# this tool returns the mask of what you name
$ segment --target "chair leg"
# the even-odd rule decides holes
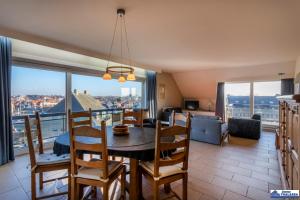
[[[78,190],[76,183],[75,182],[75,178],[72,177],[71,180],[71,184],[70,182],[71,186],[71,198],[69,199],[74,200],[77,199],[75,197],[77,193],[77,188]]]
[[[35,172],[31,172],[31,192],[32,200],[36,200],[36,177],[35,174],[36,176]]]
[[[81,195],[81,191],[80,191],[82,187],[81,186],[80,184],[76,183],[76,181],[74,178],[75,182],[75,190],[74,194],[75,194],[74,200],[78,200],[83,198],[83,192]]]
[[[126,174],[126,169],[124,166],[123,171],[121,175],[121,199],[125,200],[126,198],[125,188]]]
[[[154,183],[153,186],[154,194],[153,199],[155,200],[159,200],[160,198],[159,190],[159,186],[157,182],[156,181],[152,182]]]
[[[43,172],[40,172],[39,175],[39,189],[42,190],[43,188]]]
[[[71,199],[71,195],[72,191],[71,192],[72,186],[71,188],[72,182],[71,178],[72,180],[71,175],[71,169],[68,169],[68,199]]]
[[[188,179],[188,175],[189,174],[185,173],[183,178],[182,185],[183,189],[182,187],[182,200],[187,200],[187,189]]]
[[[141,169],[139,166],[138,170],[138,174],[139,184],[138,188],[139,186],[140,199],[143,199],[143,174]],[[126,172],[126,167],[125,170]]]
[[[109,185],[107,184],[106,183],[103,187],[103,198],[101,199],[105,200],[109,200]]]

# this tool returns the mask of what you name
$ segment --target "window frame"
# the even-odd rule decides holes
[[[61,72],[65,73],[65,107],[66,119],[68,119],[68,114],[67,110],[71,109],[72,105],[72,74],[82,75],[86,76],[101,77],[106,72],[102,71],[93,69],[78,67],[56,63],[37,60],[25,58],[17,57],[13,56],[12,62],[12,66],[27,68],[45,70],[57,72]],[[143,110],[146,106],[145,97],[146,92],[145,89],[146,82],[146,78],[142,77],[136,77],[136,81],[141,82],[142,86],[141,87],[142,89],[141,96],[142,94],[141,107]],[[21,148],[14,148],[15,155],[22,155],[28,153],[28,147]],[[48,142],[44,143],[44,149],[53,148],[53,140]],[[67,131],[69,126],[66,126]]]
[[[260,80],[242,81],[231,81],[225,82],[225,86],[227,84],[233,84],[246,83],[250,83],[250,96],[249,94],[250,101],[250,105],[249,103],[250,109],[250,113],[251,117],[255,112],[254,111],[254,105],[255,107],[254,100],[254,96],[255,98],[254,91],[254,83],[263,82],[276,82],[281,80],[275,79],[267,79],[265,80]],[[262,128],[270,130],[275,131],[275,128],[277,128],[277,125],[271,125],[263,124],[262,122]],[[225,114],[225,119],[227,120],[226,103],[226,95],[224,95],[224,100],[225,106],[224,104]]]

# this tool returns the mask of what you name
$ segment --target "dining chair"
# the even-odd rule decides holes
[[[155,148],[155,156],[154,161],[150,162],[141,162],[139,166],[140,191],[142,191],[142,175],[152,182],[154,193],[153,199],[159,199],[159,185],[167,185],[175,181],[182,179],[182,199],[186,200],[187,198],[188,166],[189,144],[191,124],[190,114],[188,112],[186,120],[185,126],[175,125],[169,127],[163,128],[160,122],[161,121],[157,121],[156,127]],[[183,151],[173,151],[178,148],[183,148]],[[174,138],[179,135],[180,140]],[[176,197],[179,198],[177,194],[173,192]]]
[[[81,185],[87,186],[98,187],[103,187],[103,200],[109,200],[109,188],[111,184],[121,176],[121,199],[125,199],[125,167],[122,163],[118,161],[108,160],[108,155],[106,133],[106,125],[103,120],[101,123],[101,130],[88,126],[72,127],[70,131],[71,135],[70,145],[71,159],[72,188],[71,197],[72,200],[76,200],[79,198],[80,194],[79,190]],[[87,161],[82,158],[81,153],[86,152],[93,152],[93,154],[102,154],[101,159],[92,159]],[[93,139],[98,142],[94,143],[90,140]],[[85,138],[88,140],[85,141],[81,138]]]
[[[68,194],[69,199],[70,197],[70,186],[71,181],[70,176],[70,159],[69,155],[65,155],[57,156],[52,153],[44,153],[43,143],[41,123],[39,112],[35,112],[35,119],[30,119],[29,116],[25,116],[24,120],[25,124],[25,130],[27,138],[29,153],[31,168],[31,192],[32,200],[48,198],[56,196]],[[43,184],[46,183],[68,178],[68,192],[61,192],[53,194],[37,197],[36,192],[36,176],[37,172],[39,175],[39,189],[42,190],[43,188]],[[56,171],[59,170],[68,170],[68,176],[58,177],[60,178],[50,179],[44,180],[43,173],[45,172]],[[38,147],[38,156],[35,152],[34,140],[32,135],[34,135],[33,126],[37,127],[36,128]]]
[[[92,128],[92,112],[90,107],[88,111],[74,112],[72,112],[69,108],[68,113],[69,123],[71,118],[72,122],[72,127],[84,126],[91,126]],[[69,127],[69,131],[70,129],[71,127]]]
[[[123,108],[123,112],[122,123],[124,125],[132,125],[140,127],[143,127],[143,109],[132,110],[124,109]]]

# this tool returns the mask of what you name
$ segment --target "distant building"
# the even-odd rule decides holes
[[[82,93],[81,93],[76,90],[75,89],[73,94],[72,92],[72,111],[77,112],[87,110],[90,108],[93,110],[105,109],[103,108],[105,108],[100,101],[96,99],[90,95],[85,91]],[[56,105],[48,110],[47,113],[60,113],[65,112],[65,99],[63,99]]]

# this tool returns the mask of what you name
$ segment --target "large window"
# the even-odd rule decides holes
[[[143,81],[128,81],[121,84],[116,80],[104,81],[101,77],[76,74],[69,72],[54,71],[49,69],[42,68],[32,68],[18,65],[12,67],[12,74],[11,107],[14,143],[15,148],[22,147],[26,147],[26,138],[24,128],[24,115],[29,115],[32,119],[37,110],[41,115],[41,120],[43,139],[50,141],[60,134],[64,133],[67,129],[66,116],[66,107],[69,108],[71,104],[72,111],[76,112],[91,109],[93,110],[93,121],[94,125],[99,125],[102,120],[105,120],[108,126],[120,123],[122,110],[124,108],[142,108],[142,95]],[[71,91],[66,91],[67,86],[71,86]],[[34,134],[35,141],[37,135]],[[35,131],[35,126],[32,130]]]
[[[262,123],[270,125],[274,125],[278,124],[279,116],[279,105],[277,97],[281,92],[281,85],[280,81],[273,81],[269,82],[255,82],[253,83],[254,93],[254,113],[256,113],[260,114],[262,118]]]
[[[281,89],[280,81],[269,81],[267,82],[260,82],[238,83],[226,83],[225,86],[226,117],[249,118],[254,114],[260,114],[262,118],[262,123],[265,125],[278,125],[279,107],[277,96],[281,94]]]
[[[109,81],[105,81],[100,77],[89,76],[73,74],[72,77],[72,110],[77,111],[86,110],[90,108],[94,110],[93,115],[93,123],[98,126],[102,120],[106,120],[106,125],[110,126],[111,125],[121,123],[121,114],[123,108],[142,108],[142,82],[134,81],[128,81],[124,83],[120,83],[114,79]]]
[[[11,82],[12,86],[11,93],[11,108],[13,128],[14,146],[17,147],[23,147],[26,143],[24,128],[24,115],[32,115],[37,111],[41,113],[44,116],[42,120],[42,126],[43,138],[46,140],[57,136],[66,130],[65,115],[65,107],[64,103],[60,103],[65,99],[65,73],[53,71],[13,66],[12,68],[12,77]],[[62,113],[54,113],[53,108],[60,104]]]
[[[243,118],[249,118],[251,113],[250,108],[250,83],[226,83],[225,86],[225,100],[226,106],[225,104],[226,113],[226,117],[228,118],[232,117]]]

